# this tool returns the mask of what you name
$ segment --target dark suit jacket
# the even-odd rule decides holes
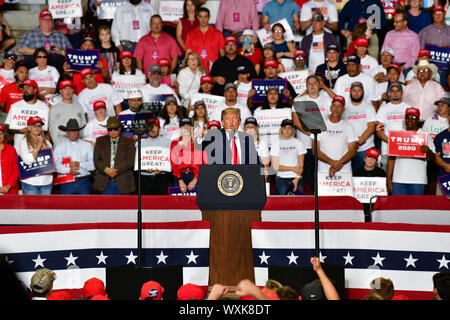
[[[115,160],[115,168],[118,169],[118,174],[114,179],[120,192],[124,194],[134,192],[136,189],[133,172],[135,160],[135,145],[134,140],[121,136],[119,140]],[[110,137],[108,135],[97,138],[95,147],[94,148],[94,162],[96,169],[95,182],[94,180],[93,188],[101,192],[107,188],[110,178],[104,171],[104,169],[110,166],[111,154],[111,142]]]
[[[205,136],[201,145],[196,144],[196,148],[204,151],[207,156],[207,164],[232,164],[232,159],[231,140],[227,138],[225,130],[221,129],[222,130],[208,130],[206,136]],[[261,163],[258,156],[254,142],[253,137],[250,135],[241,131],[237,132],[240,145],[240,155],[239,153],[240,164],[259,164]]]

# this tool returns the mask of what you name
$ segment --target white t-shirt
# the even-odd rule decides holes
[[[310,52],[309,54],[308,69],[315,71],[317,67],[325,62],[324,40],[324,33],[323,33],[319,35],[313,35],[313,37]]]
[[[404,125],[405,113],[406,109],[411,106],[404,102],[397,104],[387,103],[383,102],[380,107],[377,113],[377,121],[384,124],[384,130],[385,134],[389,137],[389,130],[400,131],[405,129]],[[382,140],[382,149],[381,151],[383,155],[387,155],[388,151],[388,144]]]
[[[317,135],[317,139],[320,144],[320,151],[327,155],[330,158],[334,160],[340,160],[348,151],[348,143],[359,141],[352,126],[343,120],[337,123],[333,123],[327,118],[325,122],[327,126],[328,130]],[[318,162],[318,171],[329,173],[330,165],[320,160]],[[351,161],[349,161],[340,170],[341,173],[352,173]]]
[[[84,141],[85,140],[95,142],[98,137],[104,136],[108,134],[107,128],[102,126],[106,126],[107,121],[107,117],[106,119],[102,121],[98,121],[95,117],[94,119],[87,122],[86,126],[83,130]]]
[[[360,105],[354,106],[351,102],[345,105],[345,111],[342,118],[348,122],[353,128],[357,137],[361,136],[366,129],[369,122],[376,122],[376,112],[374,106],[363,101]],[[358,147],[358,152],[366,150],[374,146],[374,135],[372,134],[365,142],[364,144]]]
[[[396,183],[411,184],[427,184],[427,159],[412,158],[400,157],[396,157],[395,162],[392,179],[392,182]],[[422,131],[424,130],[419,129],[418,132]],[[430,143],[427,144],[430,145]]]
[[[56,88],[56,85],[60,77],[59,73],[55,67],[49,65],[43,70],[39,70],[38,67],[31,68],[28,72],[29,76],[29,79],[36,81],[39,88],[43,87]],[[44,96],[46,97],[46,102],[48,102],[52,95],[48,93]]]
[[[116,116],[115,110],[114,106],[119,104],[123,102],[123,100],[117,93],[111,85],[104,83],[99,83],[95,89],[90,89],[86,88],[82,90],[79,94],[78,98],[78,102],[82,105],[87,116],[88,121],[95,119],[95,113],[93,109],[93,104],[97,101],[104,101],[106,105],[107,117],[112,116]]]
[[[334,88],[334,92],[338,95],[340,95],[344,97],[346,101],[350,101],[350,92],[351,84],[355,82],[361,82],[363,86],[364,90],[364,99],[369,103],[372,101],[378,101],[376,84],[375,80],[371,77],[363,73],[361,73],[355,77],[351,77],[347,74],[343,75],[336,80]]]
[[[255,146],[258,154],[261,160],[264,158],[266,158],[270,157],[269,148],[268,144],[263,140],[261,138],[259,142],[256,142],[255,140]]]
[[[164,119],[163,118],[159,118],[160,122],[160,136],[164,137],[172,141],[178,139],[180,136],[180,132],[179,123],[180,119],[176,116],[174,118],[170,118],[170,122],[166,125],[164,124],[166,123]]]
[[[11,83],[15,82],[14,73],[14,69],[9,70],[3,69],[5,68],[0,68],[0,76],[1,76],[10,83]]]
[[[324,120],[328,119],[330,112],[330,107],[332,103],[332,100],[326,92],[320,91],[318,98],[314,99],[307,95],[301,96],[294,99],[294,104],[298,101],[311,101],[316,103],[321,113]],[[311,136],[305,134],[298,129],[296,130],[297,138],[304,143],[305,148],[310,149],[312,148],[312,141]],[[294,105],[292,107],[292,112],[296,112]]]
[[[241,82],[237,88],[238,97],[237,98],[237,102],[241,105],[247,106],[248,92],[251,90],[252,86],[252,85],[251,80],[248,84]],[[237,82],[238,81],[233,82],[236,84]]]
[[[289,139],[283,139],[280,137],[279,139],[275,139],[273,143],[269,154],[273,157],[278,157],[278,161],[279,165],[288,166],[298,166],[298,156],[306,153],[306,149],[301,141],[293,137]],[[276,176],[283,178],[295,178],[297,175],[297,173],[293,171],[278,171]]]
[[[321,2],[312,0],[304,3],[301,9],[300,16],[300,20],[301,22],[310,20],[314,11],[318,8],[321,8],[321,12],[324,17],[324,21],[328,19],[330,23],[337,22],[338,20],[338,15],[337,8],[334,2],[328,0],[320,1]],[[306,31],[307,36],[313,31],[311,25]],[[323,28],[330,32],[327,28]]]
[[[19,110],[24,110],[27,115],[26,119],[23,120],[24,125],[21,129],[26,127],[26,121],[28,118],[28,116],[34,116],[38,114],[33,114],[33,111],[41,110],[39,113],[44,120],[43,131],[48,131],[49,110],[48,105],[38,99],[35,104],[28,104],[25,100],[21,100],[13,104],[12,104],[9,112],[5,120],[5,124],[11,125],[12,119],[11,118],[16,109]],[[20,142],[24,136],[24,134],[16,133],[14,136],[14,144],[17,154],[19,151],[19,146]]]
[[[368,75],[371,76],[372,72],[372,70],[376,69],[378,66],[379,65],[376,59],[368,54],[367,53],[365,57],[361,59],[361,70],[363,73]]]
[[[176,98],[178,105],[181,105],[179,98],[171,87],[166,84],[162,84],[157,88],[152,87],[150,84],[145,84],[141,89],[141,91],[143,95],[143,102],[149,102],[153,101],[151,96],[158,95],[172,95]]]
[[[448,119],[440,116],[436,113],[434,116],[426,120],[423,125],[421,129],[429,134],[427,138],[429,143],[430,150],[431,148],[434,153],[435,151],[435,147],[433,142],[436,135],[443,131],[448,129],[449,126]]]
[[[385,75],[387,74],[387,70],[380,64],[370,72],[370,76],[373,77],[379,73],[383,73]],[[405,81],[405,77],[404,77],[403,73],[400,73],[399,82],[403,82]]]

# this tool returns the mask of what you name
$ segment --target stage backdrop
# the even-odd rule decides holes
[[[79,298],[84,282],[92,277],[96,277],[106,282],[106,268],[124,265],[138,266],[137,235],[137,223],[99,223],[97,224],[75,224],[36,226],[0,226],[0,252],[5,254],[10,265],[17,273],[18,277],[28,287],[33,273],[40,268],[47,268],[54,271],[58,277],[54,283],[54,290],[68,290],[74,298]],[[183,283],[194,283],[203,287],[206,294],[209,278],[209,241],[210,225],[208,221],[198,221],[194,222],[144,223],[142,243],[143,250],[142,267],[157,267],[179,265],[183,265]]]
[[[380,277],[392,279],[396,294],[403,294],[413,299],[431,299],[433,290],[432,277],[436,272],[449,270],[450,256],[450,226],[413,225],[380,223],[326,223],[320,223],[320,257],[322,262],[344,266],[346,295],[347,299],[361,299],[369,293],[370,283],[373,279]],[[256,284],[262,286],[268,279],[268,265],[298,267],[311,267],[310,259],[315,253],[314,223],[253,222],[252,227],[252,237]]]

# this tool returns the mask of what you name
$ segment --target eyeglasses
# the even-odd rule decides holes
[[[294,59],[296,60],[304,60],[306,59],[302,56],[299,56]]]
[[[418,72],[423,73],[427,72],[431,72],[431,70],[429,69],[422,69],[418,70]]]
[[[277,33],[281,33],[284,31],[280,30],[275,30],[272,32]]]
[[[37,56],[37,58],[42,59],[46,59],[49,57],[47,56]]]
[[[106,129],[110,132],[111,131],[118,131],[119,129],[119,127],[115,128],[110,128]]]
[[[16,57],[10,56],[12,57],[8,57],[5,59],[10,60],[16,60]]]

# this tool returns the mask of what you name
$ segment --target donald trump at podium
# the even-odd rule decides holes
[[[244,132],[238,130],[241,123],[240,109],[236,108],[228,108],[223,110],[221,115],[222,129],[219,130],[213,129],[208,130],[202,138],[201,144],[197,139],[196,144],[196,148],[204,151],[207,156],[207,164],[259,164],[260,162],[252,136]]]

